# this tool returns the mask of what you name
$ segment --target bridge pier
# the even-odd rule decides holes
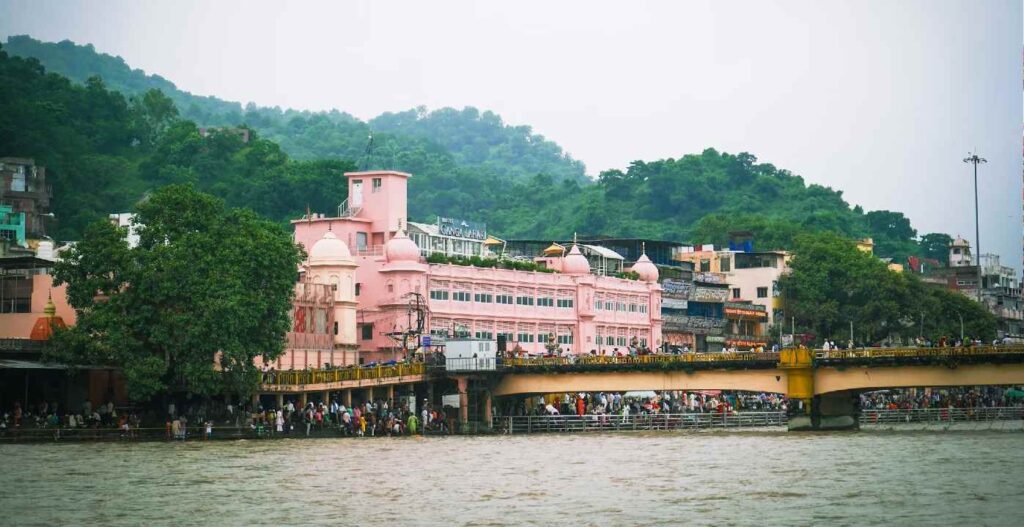
[[[483,390],[483,420],[487,429],[490,430],[493,428],[492,403],[492,395],[490,389]]]
[[[468,378],[464,376],[456,377],[460,405],[459,410],[459,416],[460,430],[464,430],[468,423],[468,407],[469,403],[468,398]]]

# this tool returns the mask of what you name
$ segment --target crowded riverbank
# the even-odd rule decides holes
[[[97,442],[259,440],[312,438],[388,438],[474,434],[511,434],[674,431],[721,429],[780,429],[787,425],[787,401],[778,395],[737,392],[650,392],[558,394],[535,399],[529,407],[524,404],[505,407],[503,412],[495,412],[491,423],[458,423],[457,409],[424,403],[417,412],[405,402],[383,399],[347,407],[333,400],[329,405],[314,402],[299,408],[290,400],[280,408],[258,407],[253,410],[202,404],[187,408],[179,414],[173,405],[163,426],[141,425],[138,412],[120,412],[115,408],[96,409],[88,419],[75,415],[21,413],[16,427],[9,413],[0,418],[0,442]],[[890,390],[862,394],[858,418],[861,428],[896,427],[977,430],[1022,430],[1024,403],[1017,388],[983,387],[962,389]]]

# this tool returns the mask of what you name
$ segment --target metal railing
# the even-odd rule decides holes
[[[861,425],[869,424],[925,423],[930,422],[940,423],[990,421],[1001,420],[1015,420],[1024,419],[1024,407],[975,407],[971,408],[934,408],[912,409],[861,409],[860,420]]]
[[[349,205],[349,199],[345,199],[338,207],[338,217],[341,218],[353,217],[357,215],[361,211],[362,207],[361,206],[351,207]]]
[[[585,415],[548,415],[496,417],[493,422],[495,429],[508,434],[541,433],[568,433],[614,431],[682,430],[691,429],[763,427],[774,426],[784,426],[786,422],[785,411],[771,412],[705,413],[650,414],[624,415],[615,414]]]
[[[424,363],[399,363],[391,365],[382,365],[333,369],[287,370],[263,373],[262,384],[267,385],[301,385],[331,383],[347,381],[378,380],[424,374],[426,370]]]
[[[358,256],[382,256],[384,253],[384,245],[368,245],[363,247],[355,249]]]
[[[822,360],[849,359],[915,358],[949,358],[995,356],[1024,356],[1024,345],[1001,345],[997,346],[987,345],[985,346],[955,347],[948,347],[888,348],[865,348],[842,350],[815,350],[815,359]]]
[[[675,364],[701,364],[757,362],[779,362],[779,353],[766,352],[762,353],[746,352],[736,353],[704,353],[660,354],[629,356],[617,356],[587,355],[552,357],[537,357],[531,358],[521,357],[505,358],[500,360],[498,368],[517,368],[571,366],[595,366],[599,365],[618,366],[656,365]]]

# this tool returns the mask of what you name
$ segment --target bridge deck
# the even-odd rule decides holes
[[[516,357],[493,359],[469,359],[479,362],[471,371],[478,373],[517,374],[632,372],[734,370],[774,370],[780,367],[780,353],[713,353],[659,354],[632,356],[606,356]],[[848,350],[813,350],[812,368],[825,368],[907,366],[942,366],[953,368],[962,365],[1024,363],[1024,345],[928,348],[863,348]],[[441,363],[430,369],[423,363],[398,363],[400,364],[332,369],[292,370],[264,373],[261,392],[296,392],[345,389],[420,382],[426,380],[431,372],[438,374],[470,372],[465,370],[446,372]]]

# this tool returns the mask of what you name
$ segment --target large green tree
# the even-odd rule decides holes
[[[259,377],[252,360],[258,356],[277,358],[283,349],[297,267],[303,256],[283,227],[259,218],[250,210],[229,208],[221,200],[194,190],[191,186],[174,185],[160,189],[138,206],[135,220],[139,238],[138,247],[129,247],[125,230],[101,220],[88,226],[81,241],[68,250],[53,272],[57,283],[68,283],[68,298],[78,315],[77,325],[57,334],[46,352],[50,359],[65,362],[114,366],[123,369],[130,398],[143,401],[163,392],[185,392],[203,395],[223,393],[243,394],[254,388]]]
[[[995,335],[996,320],[984,307],[967,297],[925,284],[912,273],[902,273],[889,270],[885,263],[870,254],[858,250],[853,241],[831,233],[815,233],[799,236],[796,240],[793,259],[790,263],[790,271],[779,279],[786,317],[794,317],[799,326],[819,336],[844,341],[848,338],[850,322],[854,324],[855,340],[871,344],[897,337],[908,339],[920,335],[935,340],[942,336],[959,336],[960,317],[963,317],[965,335],[989,340]]]
[[[943,265],[947,265],[949,257],[949,246],[953,243],[953,238],[947,234],[943,233],[929,233],[922,236],[919,243],[924,257],[936,260]]]

